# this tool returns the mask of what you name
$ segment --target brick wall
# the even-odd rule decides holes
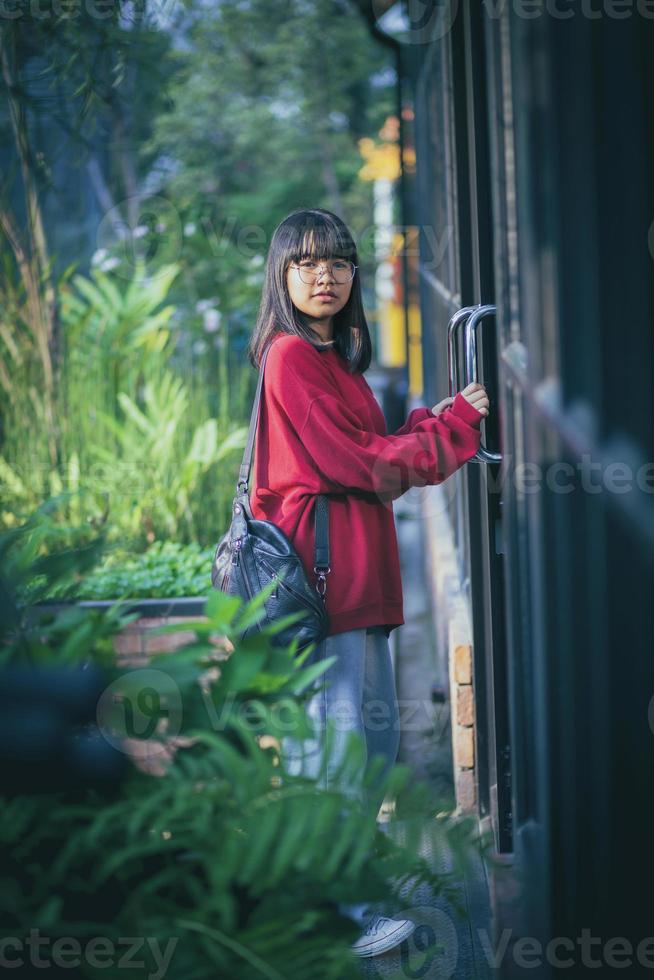
[[[453,759],[455,788],[458,808],[462,811],[471,812],[476,808],[475,773],[475,753],[474,700],[472,681],[472,648],[470,644],[457,643],[453,637],[450,646],[450,687]]]
[[[144,616],[128,624],[114,639],[114,648],[116,652],[118,665],[141,666],[147,665],[151,654],[157,652],[171,652],[192,641],[196,635],[189,630],[184,630],[184,624],[190,621],[208,621],[206,616],[170,616],[158,617]],[[217,637],[212,640],[218,651],[230,652],[231,642],[225,637]],[[160,626],[180,625],[180,631],[156,636],[151,632]]]
[[[448,480],[445,485],[422,488],[421,506],[425,527],[426,553],[426,573],[432,606],[437,652],[437,683],[449,693],[451,724],[453,774],[458,813],[477,813],[475,738],[475,704],[473,678],[473,652],[469,610],[460,578],[459,567],[448,510],[448,504],[453,488]]]

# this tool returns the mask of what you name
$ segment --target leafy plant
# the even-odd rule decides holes
[[[183,529],[193,539],[197,539],[197,518],[191,500],[202,476],[236,449],[242,449],[247,435],[246,427],[238,428],[221,440],[216,419],[208,419],[197,427],[187,449],[180,443],[179,430],[187,414],[188,396],[185,384],[170,372],[162,372],[158,383],[146,382],[143,389],[143,408],[123,392],[118,396],[125,420],[121,422],[107,413],[99,413],[100,420],[113,434],[118,448],[110,448],[107,438],[89,448],[91,455],[104,465],[103,485],[114,505],[113,524],[134,540],[145,533],[150,541],[160,537],[179,537]]]
[[[0,360],[12,365],[10,372],[0,373],[7,393],[0,466],[4,505],[3,522],[6,527],[15,523],[11,515],[30,512],[49,496],[93,482],[91,449],[98,443],[97,411],[104,410],[111,414],[119,410],[116,399],[120,392],[138,392],[146,366],[156,374],[159,359],[170,356],[166,349],[171,333],[165,328],[174,308],[170,306],[160,307],[178,268],[171,264],[151,283],[143,282],[142,269],[136,269],[132,280],[121,291],[103,272],[93,269],[90,279],[76,274],[70,286],[71,268],[58,280],[55,291],[60,325],[60,355],[56,383],[50,386],[52,404],[50,410],[56,424],[58,455],[54,459],[48,446],[37,345],[30,327],[30,304],[23,297],[24,288],[9,277],[0,288],[0,298],[10,300],[0,318]]]
[[[186,545],[173,541],[156,541],[141,555],[135,556],[120,549],[111,550],[101,565],[91,570],[82,580],[52,586],[45,598],[64,600],[107,600],[125,598],[160,598],[204,596],[206,593],[213,548],[201,548],[197,543]]]
[[[313,780],[288,773],[279,745],[290,719],[297,739],[314,734],[303,704],[332,658],[308,665],[309,648],[299,653],[296,641],[284,650],[270,643],[283,621],[236,643],[240,630],[261,618],[266,589],[249,604],[215,591],[207,600],[207,619],[189,624],[194,640],[174,652],[154,656],[148,668],[107,671],[107,684],[96,713],[102,736],[134,762],[112,799],[82,785],[74,792],[16,794],[4,783],[0,811],[0,840],[6,857],[0,901],[6,931],[19,937],[36,926],[50,938],[74,937],[82,947],[96,935],[119,951],[121,936],[148,938],[138,951],[142,966],[122,967],[117,958],[102,967],[103,977],[142,977],[162,966],[154,951],[163,952],[171,975],[189,978],[227,977],[332,980],[360,976],[360,965],[348,948],[358,930],[337,911],[337,902],[373,901],[383,909],[395,900],[405,904],[421,884],[448,898],[454,915],[458,908],[455,878],[476,840],[472,821],[428,818],[423,787],[410,785],[408,767],[397,765],[384,784],[402,812],[402,843],[377,829],[374,815],[350,790],[379,776],[376,765],[363,772],[358,738],[353,734],[334,789],[321,790]],[[13,570],[46,572],[51,582],[80,559],[72,553],[44,569],[36,557],[38,520],[0,538],[0,555],[13,554]],[[427,837],[453,854],[454,872],[436,875],[420,853]],[[0,634],[15,656],[21,630],[24,654],[37,642],[35,632],[15,628]],[[49,631],[51,662],[68,639],[64,621],[57,632]],[[85,956],[81,957],[82,976],[99,975]],[[76,655],[95,657],[93,637],[84,651],[77,644]],[[154,771],[139,748],[165,764]],[[231,637],[231,653],[215,642]],[[419,952],[420,963],[437,948]],[[409,896],[397,893],[408,884]],[[3,578],[1,594],[9,592]]]
[[[98,518],[106,508],[107,541],[122,544],[137,552],[159,538],[192,542],[217,537],[217,529],[227,519],[230,500],[228,485],[236,480],[236,462],[232,474],[223,464],[245,444],[247,428],[234,425],[229,416],[210,416],[207,396],[190,389],[168,365],[173,351],[171,325],[172,305],[161,306],[179,267],[170,264],[147,282],[139,265],[126,285],[96,268],[89,278],[79,275],[61,289],[61,317],[65,344],[56,406],[62,456],[57,466],[51,464],[36,408],[38,386],[28,384],[30,351],[13,336],[10,323],[0,322],[0,348],[12,349],[27,372],[22,384],[11,384],[12,397],[8,404],[0,466],[3,507],[0,511],[0,526],[15,526],[47,497],[70,492],[71,509],[62,516],[73,523]],[[82,513],[76,490],[84,491],[87,514]],[[236,388],[242,387],[242,378],[235,376]],[[18,317],[12,326],[18,331]]]
[[[138,616],[134,613],[126,613],[116,604],[104,613],[79,607],[70,608],[55,615],[32,616],[33,608],[56,591],[64,592],[99,564],[107,543],[104,531],[95,537],[93,528],[64,526],[60,520],[60,513],[67,503],[70,495],[63,494],[44,502],[22,525],[0,533],[0,664],[47,664],[56,659],[56,664],[79,663],[95,657],[100,663],[112,663],[114,659],[113,635]]]
[[[153,354],[170,353],[172,346],[171,318],[175,308],[170,304],[164,305],[170,286],[181,270],[177,264],[172,263],[159,269],[156,276],[146,276],[143,262],[137,262],[129,279],[117,281],[97,267],[92,268],[89,276],[75,275],[69,286],[61,291],[62,321],[65,329],[68,390],[69,400],[81,407],[90,391],[89,382],[102,385],[87,406],[97,406],[100,393],[108,400],[104,403],[114,406],[122,391],[134,391]],[[81,390],[77,396],[73,387],[82,385]]]

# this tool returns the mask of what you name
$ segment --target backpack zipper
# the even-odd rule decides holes
[[[305,605],[311,605],[311,601],[304,595],[296,591],[293,587],[289,585],[278,576],[276,570],[271,567],[266,560],[259,557],[260,564],[271,576],[276,583],[274,592],[270,595],[277,598],[277,590],[279,585]]]

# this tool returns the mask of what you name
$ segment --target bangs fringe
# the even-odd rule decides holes
[[[340,226],[322,215],[315,215],[305,212],[297,223],[289,222],[288,229],[290,233],[287,246],[290,262],[299,262],[303,259],[319,259],[336,258],[351,259],[356,253],[356,246],[344,225]]]

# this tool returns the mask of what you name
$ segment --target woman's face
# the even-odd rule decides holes
[[[298,309],[312,319],[325,320],[342,310],[348,301],[352,289],[353,279],[345,283],[338,283],[333,276],[348,265],[346,260],[337,257],[323,260],[304,259],[298,263],[292,263],[287,270],[287,286],[291,300]],[[318,273],[317,278],[311,283],[302,280],[297,265],[301,265],[305,279],[312,279],[311,273]]]

